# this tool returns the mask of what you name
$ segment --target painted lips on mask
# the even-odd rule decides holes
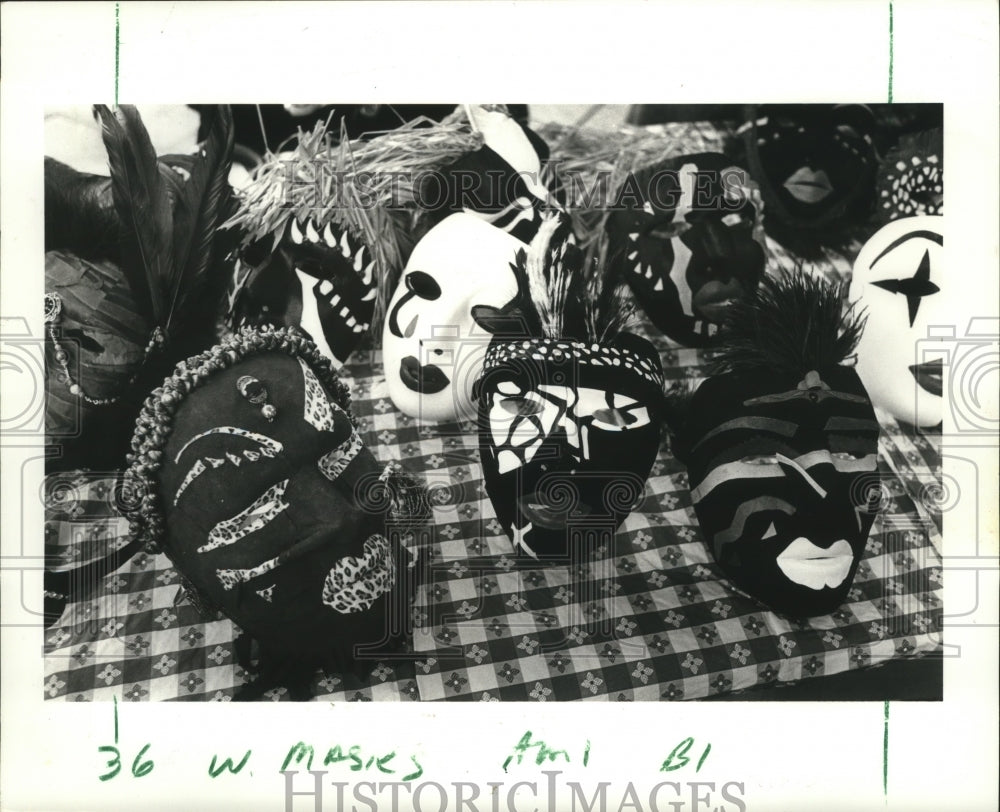
[[[721,323],[727,308],[736,300],[742,298],[745,294],[745,287],[734,278],[724,282],[720,281],[710,281],[701,286],[692,297],[692,305],[695,312],[703,318],[713,323]]]
[[[421,394],[435,394],[444,390],[450,383],[450,379],[441,368],[433,364],[422,365],[415,356],[406,356],[401,360],[399,374],[401,380],[408,389]]]
[[[941,397],[943,390],[942,374],[943,364],[941,359],[936,360],[908,366],[908,368],[919,386],[934,396]]]

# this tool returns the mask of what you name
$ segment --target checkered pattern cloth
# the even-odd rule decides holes
[[[426,424],[400,413],[389,400],[379,352],[358,351],[342,374],[350,385],[363,439],[380,461],[397,460],[427,481],[434,510],[426,539],[430,566],[413,602],[413,641],[397,659],[372,662],[364,677],[317,674],[312,687],[317,699],[339,701],[462,699],[535,701],[693,699],[875,666],[887,661],[941,652],[941,518],[936,496],[941,477],[940,437],[905,430],[883,414],[879,459],[885,497],[847,602],[831,615],[800,621],[779,616],[733,588],[712,560],[692,509],[685,470],[663,446],[642,500],[615,535],[575,564],[542,566],[517,559],[484,491],[475,424]],[[204,618],[184,597],[177,574],[165,556],[143,552],[102,581],[87,599],[70,605],[45,636],[45,697],[66,700],[228,700],[250,677],[235,661],[236,627],[223,617]],[[46,553],[74,567],[123,543],[128,525],[115,508],[113,482],[108,475],[54,475],[47,480]],[[845,246],[802,261],[768,240],[768,268],[789,268],[797,264],[833,279],[846,278],[866,234]],[[647,323],[638,328],[658,347],[668,377],[696,380],[704,375],[704,353],[674,346]],[[721,147],[718,132],[688,127],[683,153]],[[266,694],[274,701],[290,699],[284,687]]]
[[[693,513],[685,470],[664,447],[656,461],[643,500],[613,537],[575,565],[540,566],[517,559],[484,491],[474,424],[425,424],[399,413],[389,400],[378,353],[361,353],[346,369],[365,442],[380,460],[396,459],[427,482],[434,508],[427,538],[431,563],[413,606],[412,646],[396,660],[372,662],[366,677],[317,674],[313,688],[318,699],[347,701],[458,699],[473,700],[692,699],[749,688],[764,683],[829,675],[941,649],[940,521],[933,485],[940,481],[940,450],[934,436],[908,433],[883,414],[879,457],[885,498],[847,603],[831,615],[798,622],[776,615],[734,589],[713,562]],[[249,677],[235,661],[233,624],[222,617],[203,618],[185,598],[177,574],[165,556],[142,552],[102,581],[89,599],[71,604],[45,636],[45,697],[74,700],[229,699]],[[123,543],[128,525],[116,509],[112,478],[81,473],[48,477],[46,552],[75,567]],[[653,337],[671,377],[700,378],[704,357],[700,351],[674,348],[663,338]],[[271,700],[288,699],[284,689],[270,691]]]

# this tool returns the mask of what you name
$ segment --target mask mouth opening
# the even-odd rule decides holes
[[[909,366],[909,370],[920,387],[936,397],[941,397],[943,390],[943,362],[940,358],[933,361],[926,362]]]
[[[433,364],[422,365],[415,356],[406,356],[401,361],[399,371],[400,378],[404,385],[412,391],[422,394],[435,394],[441,392],[450,385],[451,381],[447,374],[439,367]]]

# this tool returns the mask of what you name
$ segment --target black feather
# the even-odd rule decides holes
[[[810,370],[820,370],[843,363],[853,353],[864,327],[865,318],[851,306],[845,306],[846,285],[842,282],[835,284],[809,274],[800,268],[766,276],[753,296],[732,304],[728,309],[719,336],[719,342],[711,367],[711,373],[768,371],[789,375],[803,375]]]
[[[203,292],[205,276],[213,262],[216,232],[226,213],[225,207],[231,191],[228,181],[232,160],[234,133],[231,111],[227,105],[218,105],[208,127],[208,134],[197,155],[187,161],[176,157],[173,164],[190,174],[180,186],[173,213],[174,231],[173,249],[175,260],[174,275],[167,289],[171,292],[170,305],[167,315],[167,327],[175,315],[183,311],[188,303]]]
[[[136,109],[131,106],[120,106],[113,113],[107,106],[98,105],[97,110],[102,122],[103,138],[108,154],[114,204],[121,222],[121,266],[139,308],[152,327],[163,325],[167,307],[167,282],[174,277],[173,248],[173,225],[167,188],[160,173],[154,147]]]

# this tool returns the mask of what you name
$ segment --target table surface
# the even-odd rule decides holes
[[[719,696],[765,684],[818,678],[942,651],[941,517],[933,497],[942,474],[939,437],[902,426],[880,412],[879,466],[886,496],[847,602],[832,614],[803,621],[778,616],[733,588],[713,562],[692,509],[686,473],[665,446],[661,448],[642,501],[608,543],[574,566],[529,564],[516,557],[484,491],[475,425],[422,423],[399,412],[389,400],[379,352],[356,352],[341,374],[350,385],[363,439],[380,461],[397,460],[431,486],[430,575],[414,598],[412,641],[398,659],[373,661],[365,676],[317,674],[312,687],[319,700],[680,700]],[[140,553],[104,580],[87,599],[68,605],[60,620],[45,633],[44,697],[63,700],[229,700],[249,676],[234,659],[235,626],[223,617],[203,618],[183,596],[175,570],[163,554]],[[72,567],[123,542],[128,525],[115,509],[111,478],[79,471],[47,478],[45,552]],[[658,347],[668,377],[698,379],[704,374],[704,353],[674,346],[646,323],[638,327]],[[806,268],[834,279],[848,276],[858,244],[844,251],[826,250]],[[684,125],[683,152],[717,148],[712,131]],[[800,260],[768,240],[768,269],[788,268]],[[264,695],[275,702],[290,700],[285,688]]]

